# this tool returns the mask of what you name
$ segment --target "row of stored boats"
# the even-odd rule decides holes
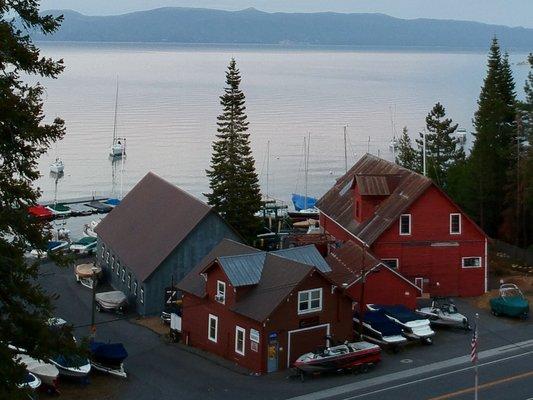
[[[47,360],[38,360],[27,354],[26,350],[12,345],[9,346],[13,353],[13,358],[26,367],[27,373],[26,380],[19,385],[23,387],[28,387],[33,390],[40,389],[55,394],[59,393],[59,377],[71,379],[86,380],[92,369],[122,377],[128,376],[124,369],[124,361],[129,355],[121,343],[107,343],[90,341],[88,351],[88,357],[66,354],[57,354]],[[59,335],[66,325],[66,321],[60,318],[54,318],[49,321],[49,328]],[[75,344],[76,339],[71,337]]]
[[[312,352],[304,354],[295,361],[294,367],[302,378],[307,374],[341,370],[364,372],[381,361],[381,347],[389,349],[395,352],[404,344],[410,341],[419,341],[426,344],[431,344],[435,332],[430,325],[444,325],[469,330],[470,326],[468,318],[458,312],[457,307],[451,301],[444,299],[434,299],[430,306],[421,308],[413,311],[401,305],[387,306],[368,304],[362,316],[355,312],[353,319],[356,332],[362,327],[362,341],[340,343]],[[328,338],[331,345],[334,338]]]

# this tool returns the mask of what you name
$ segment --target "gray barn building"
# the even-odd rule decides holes
[[[163,310],[165,289],[171,286],[172,279],[176,284],[215,247],[222,239],[226,238],[241,242],[240,236],[215,212],[206,204],[156,175],[150,172],[133,188],[117,207],[101,221],[95,230],[98,236],[97,261],[112,286],[117,290],[123,291],[129,297],[129,306],[135,308],[140,315],[158,314]]]

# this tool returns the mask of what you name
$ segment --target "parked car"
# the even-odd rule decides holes
[[[501,284],[499,291],[499,296],[491,299],[490,300],[491,311],[494,316],[505,315],[511,317],[518,317],[527,318],[529,313],[529,303],[517,285],[513,284]]]

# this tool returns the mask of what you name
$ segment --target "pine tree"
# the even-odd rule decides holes
[[[29,206],[36,204],[41,192],[31,184],[40,176],[37,167],[39,157],[64,134],[64,122],[57,117],[51,124],[44,124],[42,96],[45,89],[39,83],[31,85],[24,83],[20,76],[34,75],[54,79],[63,69],[63,62],[41,57],[39,50],[23,30],[37,29],[47,35],[58,29],[62,18],[39,15],[38,2],[29,0],[9,0],[0,2],[0,216],[0,383],[0,399],[28,399],[27,389],[20,389],[16,383],[23,382],[26,374],[25,368],[13,359],[13,354],[8,347],[9,343],[26,350],[30,356],[39,359],[48,359],[57,348],[58,343],[47,327],[47,321],[53,315],[51,300],[36,281],[38,276],[38,263],[27,264],[24,255],[28,248],[45,249],[49,236],[46,232],[50,227],[30,217],[28,213]]]
[[[427,175],[439,186],[443,188],[447,188],[447,179],[448,171],[451,165],[459,160],[463,159],[465,155],[458,138],[453,137],[458,125],[453,123],[451,119],[446,117],[446,112],[444,106],[437,102],[436,104],[426,117],[426,126],[428,133],[425,133],[426,139],[426,165]],[[423,152],[423,134],[419,134],[421,138],[416,140],[421,156]]]
[[[468,202],[462,205],[491,237],[496,237],[501,220],[501,213],[504,207],[505,191],[504,185],[511,162],[513,139],[516,135],[515,119],[516,115],[516,102],[514,90],[514,83],[507,57],[502,57],[497,39],[493,38],[488,59],[488,69],[478,101],[478,109],[474,116],[475,138],[473,148],[465,166],[469,172],[468,181],[461,183],[466,186],[462,188],[451,188],[451,192],[466,191],[472,191],[472,196],[460,196],[464,199],[469,198]]]
[[[395,160],[397,164],[410,170],[417,172],[421,172],[420,159],[417,150],[413,148],[410,136],[409,136],[407,127],[404,127],[402,134],[398,141],[397,155]]]
[[[250,242],[254,239],[260,227],[260,221],[253,215],[261,208],[261,197],[254,159],[251,152],[245,103],[245,95],[239,88],[241,80],[240,73],[236,66],[236,62],[232,58],[226,73],[226,86],[220,100],[224,112],[218,117],[218,133],[213,144],[213,151],[211,163],[211,169],[206,171],[210,181],[211,193],[206,194],[209,204],[232,226],[240,232],[242,236]]]

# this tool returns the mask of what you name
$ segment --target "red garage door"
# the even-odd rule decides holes
[[[320,347],[326,346],[327,342],[327,336],[329,333],[329,324],[295,330],[288,332],[288,363],[287,367],[290,367],[298,357],[305,353],[314,351]]]

